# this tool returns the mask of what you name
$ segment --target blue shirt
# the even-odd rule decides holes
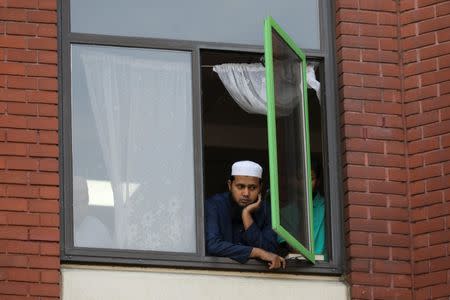
[[[266,201],[262,201],[259,209],[252,214],[254,223],[245,231],[242,221],[241,214],[242,209],[232,200],[229,192],[221,194],[217,194],[206,200],[205,210],[206,220],[206,250],[208,255],[228,257],[242,263],[247,262],[253,247],[261,248],[270,252],[274,252],[277,248],[277,236],[271,227],[270,205],[267,205]]]

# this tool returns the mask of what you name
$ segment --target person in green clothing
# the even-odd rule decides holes
[[[320,185],[320,169],[319,165],[317,161],[311,160],[311,176],[313,196],[313,216],[314,248],[314,253],[320,255],[325,255],[326,250],[325,233],[326,225],[325,220],[325,216],[326,206],[324,197],[320,193],[319,189]]]
[[[320,191],[320,167],[317,161],[313,160],[311,162],[311,178],[313,197],[313,223],[314,245],[314,253],[317,255],[326,255],[326,228],[325,215],[326,209],[325,200]],[[301,227],[298,213],[292,203],[291,203],[281,208],[282,212],[282,217],[285,224],[292,228],[296,228]],[[287,245],[283,238],[278,237],[278,241],[280,244],[279,252],[286,254],[289,252],[297,252]]]

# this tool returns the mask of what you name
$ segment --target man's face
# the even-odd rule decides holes
[[[233,181],[228,180],[228,187],[232,197],[235,202],[241,207],[245,207],[252,203],[254,203],[258,198],[259,193],[261,188],[260,183],[260,179],[256,177],[248,176],[235,176]]]
[[[318,180],[317,178],[314,170],[311,170],[311,175],[312,189],[313,193],[315,191],[318,185]]]

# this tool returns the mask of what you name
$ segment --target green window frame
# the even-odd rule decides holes
[[[269,159],[270,189],[272,220],[272,229],[293,248],[311,262],[315,264],[314,246],[311,175],[308,104],[306,78],[306,57],[303,52],[288,35],[275,21],[272,17],[267,17],[264,26],[264,46],[266,75],[267,116]],[[290,112],[285,113],[287,106]],[[280,115],[283,110],[284,114]]]

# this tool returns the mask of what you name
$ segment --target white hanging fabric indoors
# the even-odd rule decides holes
[[[213,66],[213,71],[217,73],[222,82],[229,93],[238,105],[244,110],[249,113],[267,115],[266,98],[265,68],[261,63],[245,64],[236,64],[230,63]],[[276,108],[277,116],[284,116],[289,114],[296,104],[289,95],[292,95],[292,91],[282,91],[286,94],[277,99]],[[314,89],[320,102],[320,84],[316,79],[313,65],[307,64],[307,82],[308,86]]]

